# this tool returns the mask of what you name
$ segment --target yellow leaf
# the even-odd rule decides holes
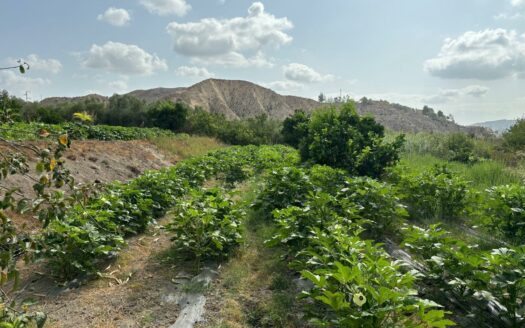
[[[77,112],[73,114],[73,116],[74,118],[79,120],[83,122],[91,122],[93,121],[93,117],[91,115],[84,111],[85,112]]]
[[[60,144],[66,146],[68,142],[68,138],[66,134],[64,134],[59,136],[58,140]]]
[[[49,164],[49,168],[52,172],[56,166],[57,162],[55,159],[51,159]]]

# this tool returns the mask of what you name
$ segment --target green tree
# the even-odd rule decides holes
[[[318,100],[320,103],[324,103],[326,101],[326,97],[325,97],[324,93],[321,92],[318,97]]]
[[[306,135],[309,118],[308,114],[301,110],[297,110],[293,115],[287,118],[283,121],[282,132],[283,137],[283,141],[287,144],[293,147],[298,148],[301,141]]]
[[[334,107],[316,111],[309,120],[305,138],[300,144],[301,160],[345,169],[351,174],[377,177],[381,175],[386,167],[393,165],[399,160],[399,151],[404,141],[404,135],[399,136],[391,143],[385,143],[384,138],[384,127],[370,117],[361,117],[357,114],[354,103],[350,101],[346,103],[338,110]]]
[[[509,150],[525,150],[525,119],[519,119],[516,123],[507,130],[503,135],[503,143],[505,148]]]
[[[184,126],[186,122],[188,114],[189,109],[187,105],[181,102],[174,103],[171,101],[160,101],[153,104],[150,108],[147,113],[148,120],[148,124],[152,126],[170,130],[175,131],[180,131]]]
[[[9,94],[6,90],[2,90],[0,97],[0,122],[13,122],[19,118],[19,111],[22,106],[23,102],[19,99],[15,97],[9,95]]]
[[[474,150],[474,142],[470,137],[463,133],[454,133],[447,136],[444,144],[446,153],[447,152],[446,156],[448,160],[461,162],[466,163],[470,163],[475,161]]]
[[[143,126],[146,120],[145,103],[137,98],[129,95],[118,95],[116,94],[110,97],[108,109],[100,120],[100,123],[123,126]],[[84,108],[75,108],[72,113],[84,111]]]

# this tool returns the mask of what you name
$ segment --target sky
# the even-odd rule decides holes
[[[260,1],[232,0],[96,0],[82,1],[60,0],[1,0],[0,28],[3,32],[0,50],[0,67],[15,65],[20,58],[31,66],[24,76],[13,70],[0,70],[0,88],[33,101],[52,96],[77,96],[92,93],[107,95],[157,87],[176,87],[189,86],[209,77],[246,80],[271,88],[278,92],[317,99],[320,91],[329,96],[348,95],[356,99],[363,97],[385,100],[419,108],[425,105],[452,115],[461,124],[521,117],[525,114],[525,0],[274,0]]]

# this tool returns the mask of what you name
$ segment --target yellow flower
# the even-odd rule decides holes
[[[59,136],[58,140],[61,145],[66,146],[68,143],[68,139],[67,135],[64,134]]]
[[[364,305],[366,302],[366,297],[361,293],[355,293],[353,297],[353,301],[356,305],[360,307]]]
[[[57,161],[55,159],[51,159],[49,165],[50,172],[51,171],[53,171],[57,164]]]

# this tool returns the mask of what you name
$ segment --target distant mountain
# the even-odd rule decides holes
[[[487,128],[492,130],[498,134],[500,134],[504,132],[510,128],[510,127],[516,123],[516,120],[503,119],[501,120],[489,121],[473,124],[473,126],[479,126]]]
[[[106,102],[108,101],[108,97],[96,94],[87,94],[89,95],[74,97],[52,97],[46,98],[40,101],[39,103],[44,106],[48,106],[50,107],[62,104],[67,102],[71,102],[71,103],[87,101],[102,102]]]
[[[239,119],[253,117],[263,114],[276,119],[283,119],[294,113],[298,109],[309,111],[324,106],[329,106],[311,99],[293,96],[283,96],[269,89],[250,82],[237,80],[208,79],[189,87],[169,88],[159,88],[133,91],[127,94],[136,97],[149,103],[159,100],[183,101],[192,106],[198,106],[210,112],[223,114],[230,119]],[[357,103],[357,109],[360,114],[369,114],[390,130],[405,132],[455,132],[460,131],[478,134],[486,134],[489,132],[481,127],[465,127],[448,120],[434,116],[424,115],[422,111],[404,106],[383,101],[366,100]],[[40,102],[45,105],[51,106],[66,102],[75,102],[89,100],[107,102],[109,98],[93,94],[88,96],[69,98],[62,97],[46,98]]]
[[[290,96],[282,96],[271,90],[250,82],[237,80],[208,79],[187,88],[160,88],[148,90],[137,90],[128,94],[149,102],[161,99],[166,99],[183,101],[193,106],[199,106],[210,112],[223,114],[230,119],[254,117],[263,114],[265,114],[272,118],[283,119],[292,114],[297,109],[311,110],[319,106],[318,102],[312,99]]]
[[[477,135],[487,135],[491,133],[483,127],[473,127],[461,126],[454,122],[443,117],[441,118],[436,115],[425,115],[422,110],[412,108],[398,104],[392,103],[382,100],[377,101],[368,99],[364,101],[357,102],[357,109],[359,113],[363,115],[367,114],[372,116],[387,128],[393,131],[415,133],[421,132],[444,133],[449,133],[458,132],[471,133]]]

